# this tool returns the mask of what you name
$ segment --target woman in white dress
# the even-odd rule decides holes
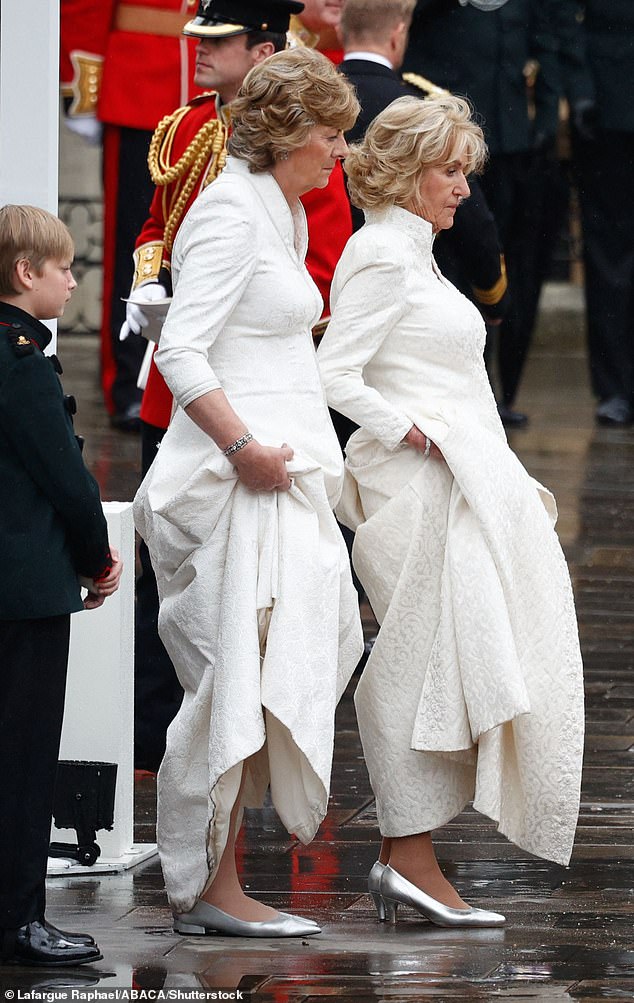
[[[503,924],[503,915],[469,907],[439,870],[431,840],[432,830],[449,822],[469,801],[497,822],[500,831],[529,852],[566,864],[570,858],[578,811],[583,741],[583,684],[575,612],[568,571],[554,529],[556,511],[553,497],[527,474],[507,444],[483,363],[484,325],[478,310],[440,275],[431,253],[435,233],[452,226],[460,202],[470,194],[466,175],[482,167],[486,153],[482,134],[464,100],[445,95],[434,99],[399,98],[375,119],[360,146],[352,148],[346,162],[351,200],[365,211],[366,224],[348,243],[336,271],[332,291],[333,317],[317,354],[330,406],[360,425],[347,444],[346,481],[337,517],[356,532],[352,561],[382,626],[354,698],[384,843],[368,880],[380,918],[395,917],[397,904],[406,903],[440,925],[483,926]]]
[[[348,151],[342,136],[359,111],[352,89],[325,57],[306,48],[277,53],[250,71],[232,108],[233,131],[224,173],[197,198],[180,229],[173,251],[174,297],[155,359],[178,404],[159,452],[135,499],[136,526],[148,545],[158,582],[160,602],[159,632],[176,667],[186,695],[171,728],[158,780],[158,842],[167,891],[178,932],[203,934],[210,931],[246,936],[305,936],[320,932],[315,922],[277,912],[243,894],[236,869],[235,840],[243,806],[260,807],[269,782],[274,805],[289,831],[310,842],[326,812],[332,755],[335,706],[359,658],[363,643],[346,550],[331,510],[342,491],[343,463],[320,381],[311,334],[324,306],[304,264],[308,235],[300,194],[326,185],[336,161]]]

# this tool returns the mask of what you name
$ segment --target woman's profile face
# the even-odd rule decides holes
[[[346,156],[348,149],[342,131],[329,126],[319,125],[312,128],[307,144],[290,152],[286,162],[293,175],[293,187],[302,194],[314,188],[324,188],[328,183],[337,160]]]
[[[462,200],[471,194],[465,175],[466,161],[459,156],[445,164],[433,166],[424,170],[419,187],[418,197],[415,201],[414,211],[423,218],[430,222],[434,233],[453,227],[455,213]]]

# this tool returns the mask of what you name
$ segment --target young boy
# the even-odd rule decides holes
[[[55,779],[62,723],[71,613],[84,608],[96,608],[118,588],[122,567],[117,554],[110,550],[97,484],[85,468],[57,373],[62,369],[42,353],[52,336],[42,320],[60,317],[76,285],[71,272],[73,241],[62,221],[36,207],[7,205],[0,209],[0,548],[3,570],[0,580],[0,881],[0,949],[2,962],[32,965],[76,965],[102,958],[92,936],[60,932],[45,920],[45,881]],[[79,575],[88,583],[88,596],[82,603]]]

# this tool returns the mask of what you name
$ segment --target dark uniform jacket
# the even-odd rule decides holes
[[[0,581],[0,619],[7,620],[58,616],[83,609],[78,574],[91,578],[101,575],[112,563],[108,546],[107,529],[96,482],[85,467],[54,364],[42,352],[51,339],[50,331],[42,323],[12,305],[0,303],[0,547],[3,571]]]
[[[554,13],[564,90],[573,108],[578,101],[595,101],[597,110],[597,124],[602,128],[615,131],[634,132],[634,2],[630,0],[561,0]]]
[[[500,248],[496,225],[478,181],[470,177],[471,196],[457,211],[453,227],[439,234],[435,243],[434,254],[441,269],[448,279],[478,302],[488,317],[493,318],[503,315],[507,306],[506,281],[501,264]],[[441,89],[421,76],[418,86],[409,86],[394,70],[371,60],[344,58],[339,68],[354,85],[361,105],[361,111],[355,124],[345,137],[349,143],[361,140],[373,119],[394,100],[405,95],[411,95],[421,99]],[[353,226],[356,231],[363,223],[363,212],[353,207]]]
[[[422,92],[408,86],[394,70],[382,64],[370,60],[358,59],[349,59],[345,58],[338,68],[354,84],[361,106],[360,113],[354,125],[346,134],[346,142],[353,143],[360,141],[365,134],[369,125],[378,114],[394,100],[405,95],[426,96]]]
[[[422,73],[439,85],[458,95],[467,96],[480,116],[491,155],[523,152],[532,148],[535,132],[552,132],[557,126],[557,87],[553,77],[556,72],[556,58],[553,51],[550,20],[552,9],[570,0],[510,0],[495,11],[482,11],[468,4],[464,7],[456,0],[419,0],[414,14],[403,70]],[[529,119],[524,68],[530,59],[536,59],[540,66],[536,87],[537,115],[535,124]]]

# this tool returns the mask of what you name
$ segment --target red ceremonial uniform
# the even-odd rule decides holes
[[[166,226],[179,192],[187,181],[187,172],[176,181],[163,187],[156,187],[150,209],[150,213],[137,239],[135,258],[139,258],[139,249],[148,245],[156,246],[161,257],[155,256],[151,279],[157,279],[160,266],[169,268],[171,254],[164,241]],[[218,119],[217,96],[213,93],[196,98],[181,117],[171,137],[169,163],[173,165],[184,155],[199,132],[209,121]],[[141,417],[143,421],[160,428],[166,428],[171,417],[172,395],[152,359],[141,407]],[[210,171],[213,155],[210,149],[206,165],[182,208],[174,230],[174,235],[191,204],[215,173]],[[140,273],[135,280],[135,286],[143,283],[144,275]]]
[[[196,0],[135,0],[134,4],[120,0],[61,0],[61,80],[63,96],[70,99],[69,117],[96,115],[104,124],[103,149],[104,205],[103,298],[101,343],[102,359],[102,384],[110,413],[124,412],[129,400],[140,397],[135,382],[144,345],[136,337],[121,343],[117,337],[126,312],[121,300],[129,293],[128,263],[136,235],[147,213],[152,191],[146,163],[147,149],[152,131],[164,116],[199,92],[192,84],[196,39],[182,37],[182,26],[195,12]]]
[[[345,188],[342,166],[337,163],[326,188],[312,190],[302,197],[308,220],[309,242],[306,265],[324,300],[324,315],[328,315],[330,287],[334,270],[352,230],[351,212]],[[154,273],[147,276],[152,279],[157,279],[159,264],[169,267],[170,249],[164,244],[164,234],[179,193],[188,178],[186,173],[176,181],[155,190],[149,216],[137,239],[135,257],[143,259],[143,249],[147,249],[148,262],[154,261]],[[169,163],[173,165],[180,159],[209,120],[218,118],[215,95],[208,95],[194,100],[184,114],[175,112],[181,115],[170,137]],[[166,428],[171,417],[172,397],[162,377],[152,361],[141,407],[141,419],[149,424],[161,428]],[[187,210],[205,185],[216,176],[215,170],[210,170],[212,156],[211,151],[205,167],[185,202],[171,231],[175,234]],[[137,286],[145,280],[137,264]],[[162,244],[160,263],[154,250],[158,244]]]
[[[71,108],[71,114],[85,114],[95,110],[101,122],[137,129],[154,130],[160,119],[178,106],[185,104],[197,91],[192,82],[196,39],[183,37],[180,31],[196,6],[196,0],[135,0],[134,4],[116,0],[61,0],[61,53],[60,62],[62,89],[67,96],[92,101],[92,108]],[[82,57],[102,63],[98,91],[80,98]]]

